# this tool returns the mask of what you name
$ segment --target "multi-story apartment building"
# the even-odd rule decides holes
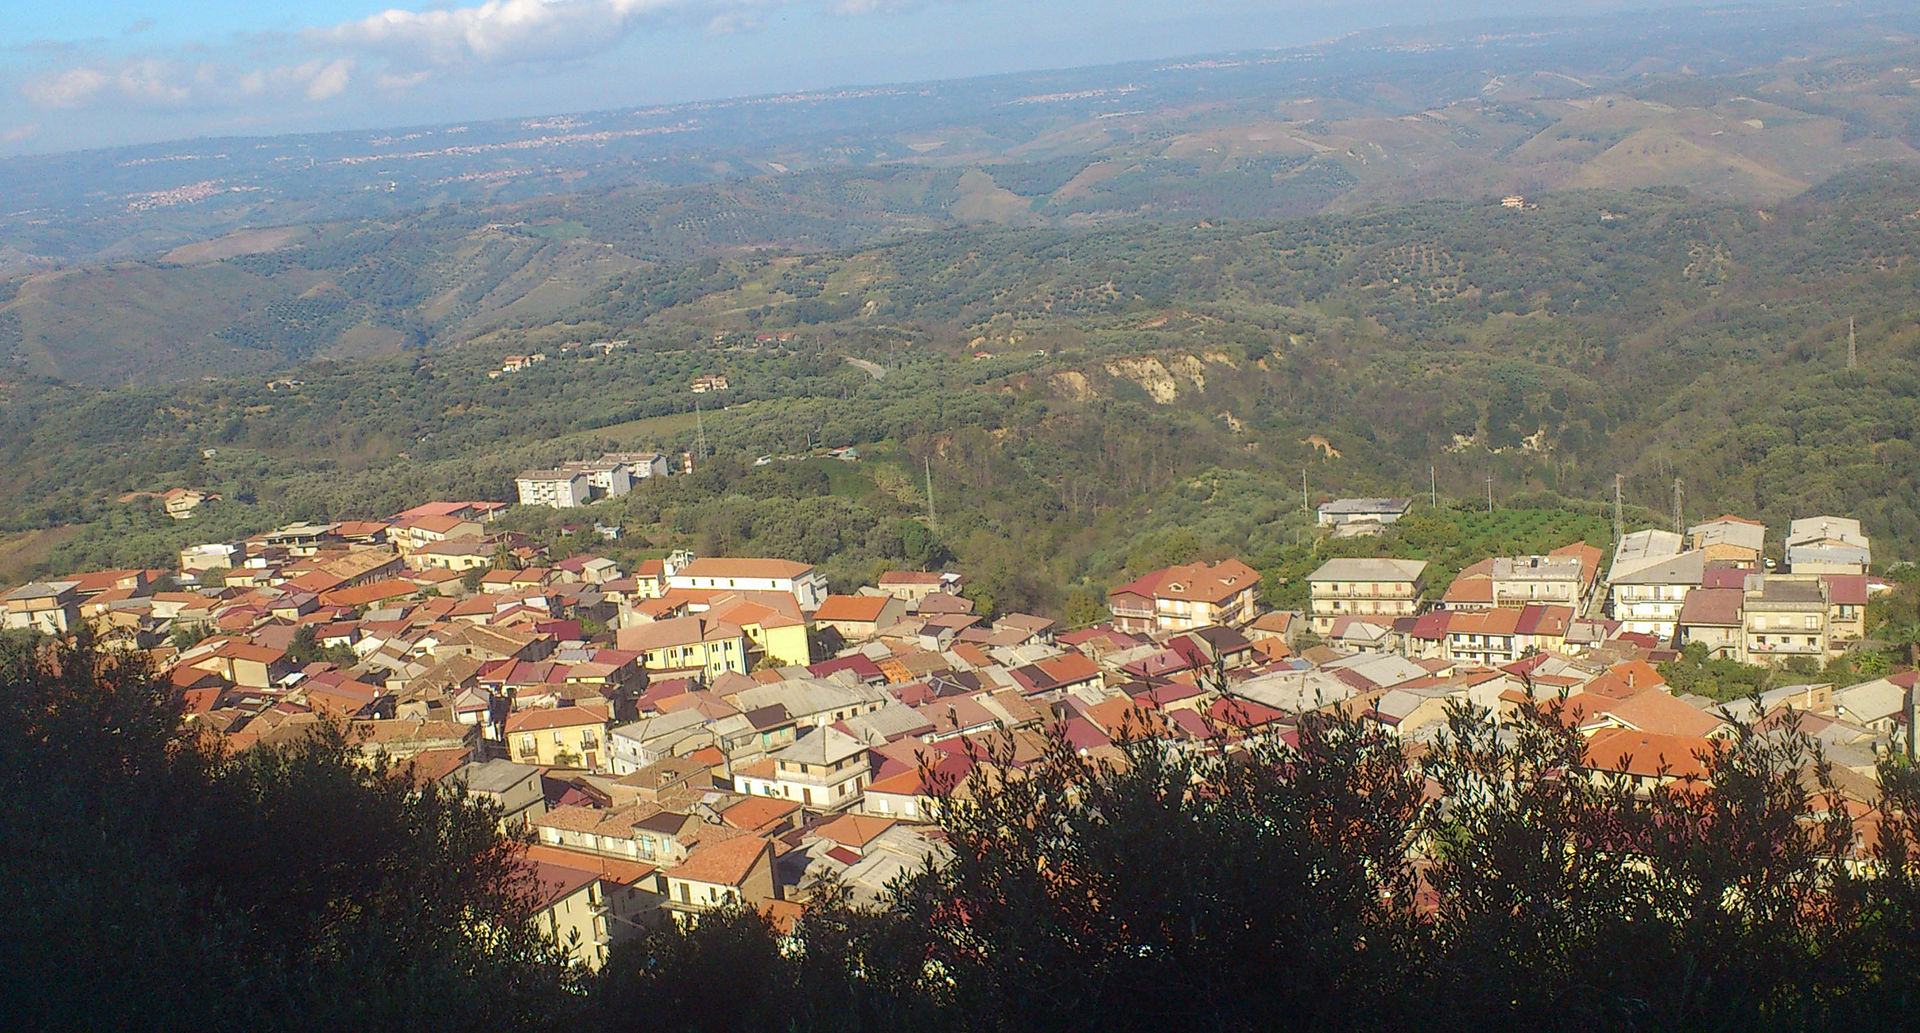
[[[572,508],[585,505],[591,498],[591,490],[587,476],[577,470],[564,469],[524,470],[516,480],[520,503],[524,505],[538,505],[556,508]]]
[[[1612,617],[1623,623],[1623,631],[1652,635],[1664,642],[1670,640],[1674,634],[1688,593],[1702,585],[1705,575],[1705,553],[1696,551],[1682,553],[1634,567],[1624,574],[1616,573],[1610,579]]]
[[[1800,655],[1823,663],[1828,654],[1828,630],[1829,592],[1825,581],[1817,575],[1770,575],[1749,577],[1743,598],[1743,662],[1777,664]]]
[[[1321,636],[1330,633],[1336,620],[1344,615],[1358,615],[1396,617],[1418,615],[1425,603],[1427,562],[1421,561],[1381,558],[1336,558],[1326,562],[1309,576],[1310,600],[1309,617],[1312,630]]]
[[[1493,561],[1491,578],[1494,606],[1502,608],[1541,604],[1578,606],[1582,595],[1582,563],[1577,556],[1531,556],[1497,558]]]

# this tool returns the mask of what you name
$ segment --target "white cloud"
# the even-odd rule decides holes
[[[40,108],[73,108],[91,105],[129,106],[137,108],[224,107],[256,100],[303,98],[310,102],[323,102],[339,96],[349,89],[358,62],[352,57],[317,58],[298,63],[245,67],[209,60],[190,65],[155,57],[143,57],[104,67],[84,65],[28,82],[22,89],[29,102]]]
[[[0,143],[12,144],[24,141],[37,135],[43,130],[43,125],[37,121],[13,126],[0,132]]]
[[[382,73],[376,77],[376,82],[381,88],[392,90],[403,90],[421,84],[431,77],[431,73],[423,70],[402,74]]]
[[[646,16],[686,6],[686,0],[491,0],[478,6],[419,11],[392,9],[352,22],[306,33],[311,42],[378,51],[400,64],[458,65],[472,63],[499,64],[584,57],[613,47]]]
[[[308,82],[305,94],[308,101],[323,101],[339,95],[347,88],[354,65],[351,59],[342,58],[334,60],[318,70]]]
[[[55,108],[75,107],[87,102],[110,82],[111,78],[105,73],[91,67],[78,67],[47,77],[28,82],[23,89],[29,100],[42,107]]]
[[[178,81],[179,69],[171,63],[157,58],[146,58],[133,61],[121,67],[115,79],[115,84],[122,95],[131,100],[149,103],[170,105],[184,103],[192,96],[192,88]]]
[[[275,103],[334,104],[386,100],[436,79],[498,78],[511,65],[571,62],[610,52],[637,31],[673,27],[718,36],[763,30],[762,17],[771,9],[804,6],[851,16],[902,11],[932,0],[487,0],[476,5],[415,10],[395,8],[361,19],[287,34],[275,33],[235,39],[224,45],[198,43],[108,57],[103,51],[64,47],[39,59],[45,73],[27,77],[15,87],[33,109],[214,110]],[[143,20],[126,31],[138,36],[151,26]]]
[[[707,30],[710,34],[717,35],[750,32],[760,28],[761,23],[758,18],[748,12],[727,12],[714,16],[708,23]]]

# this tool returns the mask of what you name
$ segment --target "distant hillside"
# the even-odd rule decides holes
[[[939,491],[939,543],[1007,599],[1055,609],[1159,555],[1234,551],[1272,575],[1277,600],[1312,548],[1297,544],[1302,470],[1312,493],[1415,493],[1433,479],[1443,495],[1599,515],[1619,473],[1629,502],[1663,514],[1678,478],[1689,517],[1736,511],[1776,525],[1818,511],[1860,516],[1886,562],[1920,549],[1920,221],[1920,170],[1895,164],[1854,171],[1779,204],[1700,200],[1673,189],[1542,193],[1522,207],[1455,201],[1208,227],[1134,223],[1092,231],[987,228],[934,231],[880,246],[809,255],[738,254],[683,263],[647,263],[541,301],[547,316],[514,309],[518,280],[462,308],[441,288],[448,320],[503,321],[457,348],[306,362],[295,386],[270,389],[261,378],[107,387],[31,379],[0,388],[0,455],[17,487],[0,506],[0,531],[69,530],[0,543],[23,564],[154,563],[181,545],[290,519],[382,515],[431,495],[506,498],[514,471],[611,448],[686,449],[694,443],[693,376],[726,372],[734,389],[710,402],[701,425],[716,455],[702,472],[595,511],[628,527],[635,548],[685,544],[706,552],[754,549],[809,558],[848,584],[905,548],[899,522],[924,515],[927,466]],[[121,494],[191,484],[240,500],[182,525],[116,500]],[[283,251],[154,273],[235,276],[233,262],[291,261],[323,235]],[[485,227],[509,256],[567,246]],[[787,460],[833,444],[860,446],[859,463]],[[549,353],[531,369],[489,379],[506,354]],[[1857,327],[1858,369],[1845,365],[1848,317]],[[630,341],[606,356],[569,342]],[[383,270],[376,248],[354,268]]]
[[[1654,37],[1622,18],[1549,24],[1519,36],[1358,36],[1324,48],[820,96],[795,105],[751,102],[429,131],[280,139],[312,163],[299,179],[249,164],[213,181],[202,166],[229,167],[240,147],[151,158],[100,154],[0,163],[0,180],[30,204],[0,218],[15,268],[109,252],[129,258],[0,281],[0,360],[25,373],[104,383],[274,371],[310,357],[349,357],[466,340],[492,329],[551,321],[613,280],[696,259],[765,252],[834,252],[950,227],[1086,228],[1133,223],[1221,225],[1402,202],[1660,186],[1705,199],[1774,204],[1849,167],[1920,158],[1920,102],[1910,69],[1920,66],[1920,14],[1810,12],[1679,13]],[[360,180],[372,170],[401,177],[375,195]]]
[[[705,257],[843,250],[966,225],[1079,230],[1113,224],[1222,225],[1433,199],[1481,199],[1577,189],[1679,188],[1698,198],[1775,204],[1844,169],[1920,158],[1920,101],[1911,69],[1920,66],[1920,14],[1847,10],[1672,13],[1654,34],[1631,18],[1529,24],[1535,32],[1365,35],[1320,48],[826,95],[392,133],[283,138],[248,150],[222,143],[0,162],[0,185],[16,204],[0,221],[15,280],[0,283],[0,359],[22,373],[106,383],[273,371],[314,356],[348,358],[470,339],[500,326],[530,327],[557,317],[616,277]],[[51,265],[104,256],[114,261],[54,269]]]

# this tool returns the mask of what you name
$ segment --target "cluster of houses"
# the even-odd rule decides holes
[[[1132,634],[1107,626],[1066,635],[1042,616],[976,614],[957,572],[893,571],[853,593],[836,594],[811,565],[783,559],[675,556],[625,569],[605,556],[556,557],[526,537],[493,529],[498,502],[431,502],[381,520],[291,524],[239,541],[185,548],[175,569],[98,571],[35,582],[0,596],[5,625],[63,636],[87,627],[104,647],[146,651],[180,694],[188,719],[235,751],[298,740],[326,722],[344,722],[367,756],[388,755],[420,782],[440,781],[498,803],[505,823],[528,830],[541,902],[535,917],[590,966],[652,922],[687,919],[737,901],[789,922],[828,880],[875,899],[895,877],[946,856],[934,811],[942,791],[980,764],[1023,766],[1040,758],[1055,728],[1081,750],[1117,753],[1146,711],[1161,711],[1152,727],[1185,743],[1221,743],[1230,709],[1197,672],[1267,670],[1286,646],[1188,613]],[[1250,628],[1257,572],[1233,563],[1204,571],[1238,583],[1239,603],[1207,613]],[[1191,573],[1179,567],[1152,582],[1171,591]]]
[[[1850,521],[1795,522],[1781,573],[1761,561],[1763,534],[1729,518],[1696,527],[1679,544],[1646,532],[1623,540],[1604,579],[1599,550],[1579,542],[1544,556],[1494,558],[1471,567],[1430,600],[1424,562],[1386,558],[1332,559],[1312,575],[1307,612],[1265,612],[1259,572],[1237,560],[1178,565],[1141,576],[1109,594],[1110,622],[1067,632],[1040,615],[978,615],[959,572],[892,571],[852,593],[835,593],[812,565],[778,558],[670,556],[629,569],[598,555],[556,557],[523,536],[489,530],[498,503],[432,502],[382,520],[290,525],[243,541],[187,548],[177,569],[92,572],[30,584],[0,597],[5,626],[63,635],[88,626],[106,646],[148,651],[181,694],[190,720],[239,750],[303,737],[323,721],[345,721],[364,751],[400,759],[414,779],[457,785],[500,806],[503,823],[530,831],[541,923],[590,967],[654,922],[691,919],[722,904],[748,904],[787,924],[830,882],[873,900],[898,876],[949,856],[936,820],[943,796],[982,767],[1001,777],[1043,760],[1051,746],[1123,763],[1127,744],[1149,738],[1177,750],[1234,751],[1255,734],[1287,735],[1305,715],[1338,707],[1420,743],[1435,735],[1456,700],[1510,712],[1544,692],[1567,694],[1567,712],[1588,738],[1591,765],[1652,783],[1685,775],[1735,720],[1762,721],[1788,705],[1807,714],[1855,807],[1871,810],[1874,751],[1905,735],[1912,674],[1850,686],[1800,685],[1734,709],[1671,691],[1653,665],[1693,636],[1737,629],[1718,649],[1774,658],[1816,620],[1817,646],[1831,651],[1856,637],[1867,544]],[[1673,605],[1666,631],[1645,631],[1641,603]]]
[[[616,498],[628,494],[636,481],[669,476],[669,462],[663,454],[651,452],[621,452],[604,454],[596,460],[565,463],[553,468],[522,471],[515,480],[519,504],[562,508],[576,508],[604,498]]]
[[[1683,649],[1698,642],[1710,656],[1772,666],[1800,657],[1822,664],[1855,648],[1864,639],[1867,597],[1880,583],[1869,577],[1870,543],[1855,519],[1816,517],[1793,521],[1783,544],[1784,566],[1766,556],[1766,526],[1737,516],[1722,516],[1679,533],[1654,529],[1622,535],[1601,578],[1602,550],[1579,541],[1544,555],[1487,558],[1463,569],[1437,598],[1430,598],[1425,561],[1387,558],[1330,559],[1309,576],[1311,631],[1334,646],[1359,651],[1509,664],[1535,652],[1591,648],[1626,633],[1656,648]],[[1368,504],[1405,500],[1348,500]]]

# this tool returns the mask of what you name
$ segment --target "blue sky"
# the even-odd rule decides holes
[[[1364,27],[1496,14],[1566,13],[1633,6],[1621,0],[1387,0],[1353,4],[1324,0],[498,0],[315,0],[299,5],[219,0],[161,4],[151,0],[13,0],[0,28],[0,154],[41,152],[173,138],[397,125],[585,110],[791,90],[1073,66],[1246,47],[1296,45]]]

